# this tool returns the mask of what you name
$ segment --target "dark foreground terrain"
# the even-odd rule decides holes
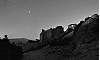
[[[67,34],[66,34],[59,38],[59,36],[57,40],[56,38],[57,41],[54,41],[46,46],[40,49],[32,51],[27,52],[22,55],[24,55],[22,59],[20,60],[99,60],[99,15],[97,14],[95,14],[90,17],[85,18],[85,21],[80,21],[80,22],[75,29],[71,32]],[[59,45],[54,45],[57,44]],[[55,43],[53,44],[51,43]]]

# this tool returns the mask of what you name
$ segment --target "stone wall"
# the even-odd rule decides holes
[[[50,41],[54,38],[61,33],[65,32],[64,31],[63,27],[62,26],[58,26],[55,28],[51,28],[47,30],[42,29],[42,32],[40,34],[40,39],[41,45],[45,45],[49,44]]]
[[[50,28],[50,29],[42,31],[40,34],[40,41],[42,45],[44,45],[48,44],[49,41],[52,37],[52,28]]]
[[[60,34],[64,32],[64,30],[62,26],[57,26],[57,27],[52,29],[52,35],[53,33],[52,38],[54,38]]]

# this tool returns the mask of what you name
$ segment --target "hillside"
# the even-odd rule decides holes
[[[11,38],[13,39],[9,39],[11,43],[13,42],[16,43],[21,42],[24,43],[28,43],[26,42],[30,39],[22,38]]]
[[[60,39],[56,39],[59,41],[53,43],[56,43],[54,44],[59,43],[59,45],[52,45],[54,46],[49,45],[42,48],[38,50],[30,51],[25,53],[23,58],[20,60],[99,60],[99,15],[97,14],[95,14],[90,17],[85,18],[85,21],[80,21],[80,22],[75,29],[71,32],[67,34],[66,33],[65,31],[61,38],[57,37]]]
[[[33,50],[39,46],[41,44],[38,42],[34,42],[30,43],[18,43],[17,45],[21,47],[22,47],[23,52],[26,52],[30,50]]]

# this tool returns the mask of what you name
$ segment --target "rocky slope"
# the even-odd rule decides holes
[[[62,39],[67,40],[70,39],[71,38],[71,43],[70,41],[68,46],[67,44],[66,46],[66,44],[62,46],[58,45],[59,46],[49,46],[49,45],[43,48],[38,50],[32,51],[25,53],[23,58],[21,59],[24,60],[99,60],[99,15],[97,14],[96,14],[92,15],[92,16],[85,19],[86,20],[81,23],[81,21],[77,26],[77,27],[74,32],[75,33],[71,34],[72,32],[68,35],[70,35],[74,36],[72,39],[72,37],[68,38],[70,37],[67,38],[69,39],[65,38]]]

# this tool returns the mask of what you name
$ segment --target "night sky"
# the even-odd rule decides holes
[[[68,24],[75,23],[79,23],[80,20],[84,20],[86,16],[87,17],[90,16],[96,13],[99,14],[99,0],[0,0],[0,36],[2,39],[4,35],[7,34],[9,38],[23,38],[34,39],[32,40],[39,38],[41,30],[43,29],[47,29],[56,27],[58,25],[62,25],[66,31]]]

